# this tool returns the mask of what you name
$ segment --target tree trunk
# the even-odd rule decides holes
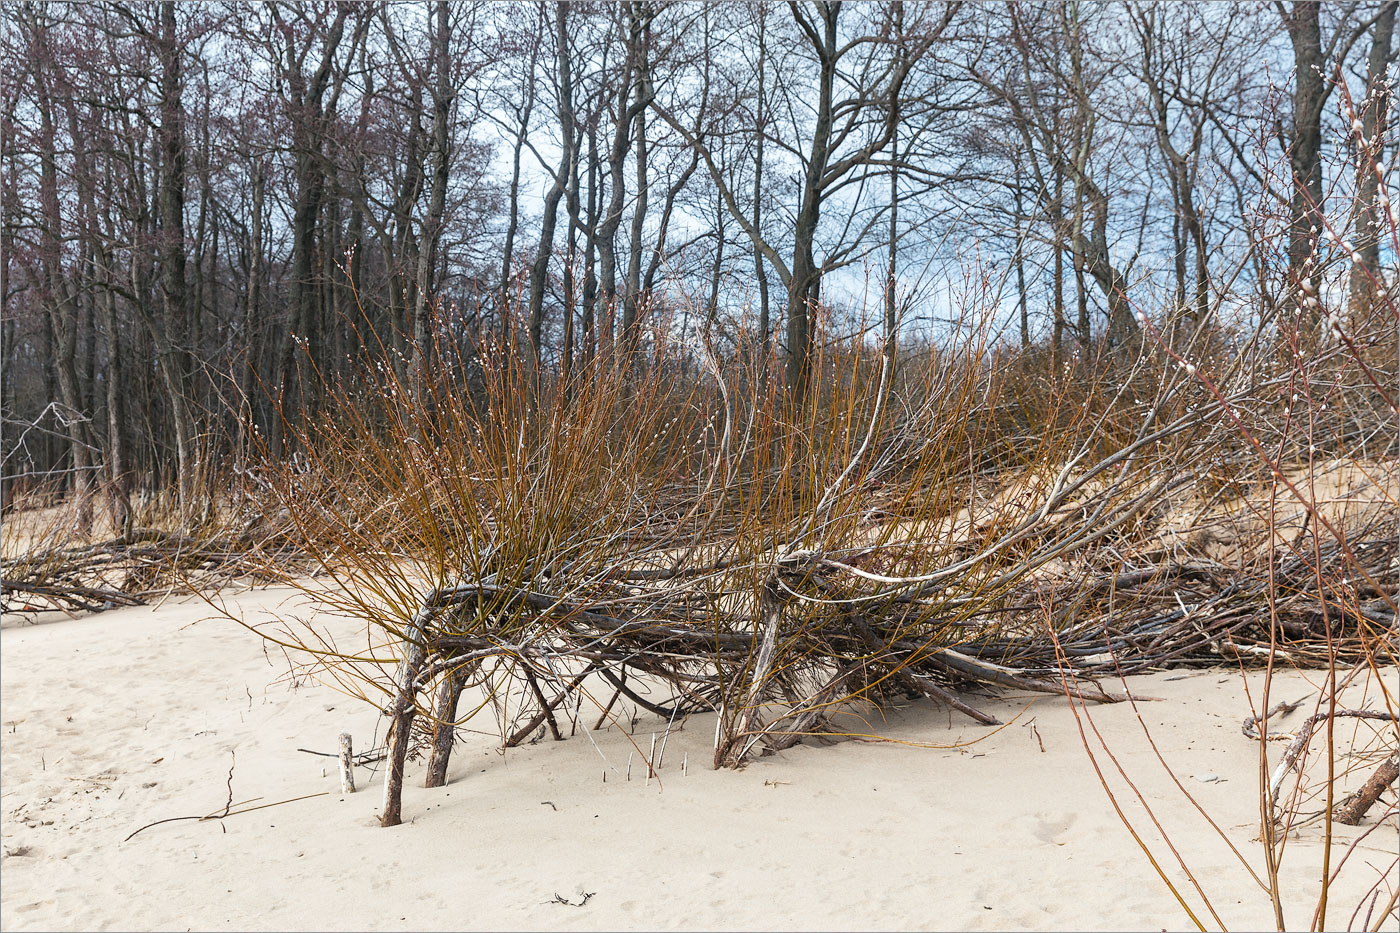
[[[434,711],[434,721],[432,727],[432,744],[424,787],[431,788],[445,786],[448,766],[455,739],[454,728],[456,713],[463,686],[463,676],[454,670],[444,674],[440,684]]]
[[[626,160],[635,138],[638,149],[636,169],[637,199],[632,220],[624,306],[633,308],[632,312],[624,311],[624,340],[629,352],[636,345],[631,333],[636,321],[635,298],[641,267],[641,238],[646,206],[646,141],[644,137],[644,112],[652,97],[648,76],[644,30],[643,3],[628,3],[628,27],[627,60],[617,91],[617,119],[608,158],[610,199],[597,236],[599,254],[603,326],[602,343],[609,353],[614,335],[613,317],[617,304],[615,239],[622,217],[626,194],[624,170]]]
[[[104,295],[101,329],[104,342],[107,348],[107,358],[105,370],[107,454],[108,476],[110,485],[109,508],[115,533],[125,538],[131,533],[130,482],[128,471],[125,433],[126,413],[124,402],[124,382],[119,324],[117,320],[116,293],[109,282]]]
[[[758,11],[758,50],[757,89],[755,108],[755,126],[756,136],[752,206],[752,228],[762,236],[762,192],[767,124],[766,99],[766,14],[761,6]],[[758,348],[762,362],[760,372],[767,376],[771,352],[770,290],[763,251],[755,240],[753,244],[753,259],[759,295],[759,325]]]
[[[177,450],[177,486],[181,511],[190,514],[195,505],[193,500],[199,468],[195,446],[197,433],[190,391],[191,362],[188,345],[189,310],[185,276],[186,270],[184,218],[185,153],[181,96],[182,73],[181,52],[176,35],[175,2],[167,0],[160,7],[160,135],[161,151],[159,205],[161,250],[160,275],[162,326],[152,336],[156,341],[161,371],[168,392]]]
[[[1380,172],[1384,167],[1384,144],[1387,137],[1391,90],[1386,81],[1398,4],[1392,0],[1384,5],[1376,19],[1367,66],[1367,95],[1360,108],[1363,141],[1357,139],[1358,157],[1354,243],[1360,261],[1354,261],[1350,276],[1350,308],[1354,316],[1364,314],[1374,302],[1381,279],[1380,254],[1381,233],[1386,223],[1385,213],[1378,203]]]
[[[1058,378],[1059,366],[1064,350],[1063,344],[1066,326],[1064,294],[1063,201],[1063,173],[1055,171],[1055,189],[1050,216],[1052,227],[1054,231],[1053,287],[1052,368]]]
[[[319,158],[327,117],[324,99],[350,7],[341,5],[328,31],[317,69],[308,80],[299,68],[302,57],[295,48],[295,33],[290,28],[285,31],[287,71],[283,77],[288,86],[287,105],[291,112],[296,194],[292,220],[292,258],[290,276],[288,325],[280,330],[273,385],[278,397],[270,432],[270,447],[274,457],[286,453],[285,428],[299,423],[314,407],[316,387],[314,363],[319,354],[320,282],[315,267],[315,243],[326,179]]]
[[[557,219],[557,209],[569,182],[570,168],[574,161],[576,144],[573,115],[571,70],[569,60],[567,21],[567,3],[560,2],[555,5],[556,50],[559,85],[558,111],[564,142],[561,163],[545,198],[540,239],[530,277],[528,320],[530,344],[537,375],[542,356],[543,320],[543,305]]]
[[[725,222],[726,212],[722,202],[716,206],[716,246],[714,259],[711,270],[711,277],[704,324],[704,344],[708,346],[718,315],[719,296],[723,267],[726,239]]]
[[[888,373],[887,378],[893,378],[894,368],[897,361],[897,350],[899,321],[897,287],[897,256],[899,195],[898,191],[899,165],[898,133],[892,139],[889,185],[889,202],[888,251],[884,293],[883,350]]]
[[[265,164],[257,159],[252,166],[252,213],[249,236],[249,268],[245,294],[243,329],[244,353],[239,372],[239,390],[242,422],[241,431],[245,433],[244,454],[252,433],[257,427],[256,410],[253,400],[257,391],[258,349],[260,338],[260,310],[263,261],[263,216],[266,184]]]
[[[601,169],[597,145],[596,133],[591,133],[588,166],[588,195],[584,260],[584,281],[581,299],[582,321],[582,362],[585,368],[590,364],[596,351],[596,304],[599,293],[599,279],[597,265],[600,249],[599,218],[602,197],[599,190]],[[608,268],[613,269],[611,239],[609,235]]]
[[[1295,80],[1293,124],[1288,149],[1292,178],[1288,256],[1292,295],[1305,284],[1315,295],[1321,272],[1318,262],[1308,263],[1314,253],[1318,234],[1325,224],[1321,212],[1323,197],[1321,155],[1322,139],[1321,118],[1326,95],[1326,78],[1319,20],[1319,3],[1314,0],[1294,0],[1284,21],[1294,50]],[[1313,328],[1319,319],[1319,305],[1308,301],[1303,309],[1305,321]],[[1289,303],[1296,307],[1298,302],[1295,296]]]
[[[513,283],[515,243],[519,224],[521,159],[525,138],[529,131],[529,123],[534,101],[534,87],[533,76],[527,80],[527,96],[514,142],[512,158],[512,172],[508,200],[508,220],[503,251],[500,290],[498,302],[502,342],[504,346],[510,346],[513,337],[511,325],[515,300]],[[533,75],[533,56],[531,74]]]
[[[439,246],[448,181],[449,159],[449,121],[453,98],[450,69],[448,4],[445,0],[435,2],[436,28],[433,39],[435,82],[432,94],[434,109],[431,143],[432,173],[427,213],[422,228],[416,274],[416,297],[413,314],[414,360],[412,366],[412,383],[414,398],[421,410],[426,408],[428,384],[431,374],[434,346],[432,335],[430,297],[436,288],[431,275]]]
[[[814,255],[814,241],[821,214],[824,176],[827,170],[832,124],[833,87],[836,69],[838,5],[821,8],[824,31],[817,51],[819,63],[818,98],[811,150],[804,175],[802,192],[793,230],[793,260],[787,292],[786,325],[786,381],[789,392],[796,399],[805,398],[810,371],[812,337],[810,316],[819,293],[821,272]]]
[[[43,220],[41,235],[41,266],[43,270],[43,304],[49,328],[53,336],[52,351],[48,356],[57,381],[58,396],[48,395],[49,400],[59,402],[64,408],[55,421],[63,428],[67,441],[69,473],[68,493],[78,505],[76,528],[85,533],[90,525],[91,446],[88,439],[87,418],[76,362],[79,322],[76,291],[64,278],[64,236],[58,177],[55,114],[57,102],[45,76],[36,76],[39,95],[40,125],[40,201]]]
[[[637,106],[631,132],[635,132],[635,169],[636,195],[630,227],[627,275],[623,305],[622,340],[629,353],[635,345],[633,335],[641,315],[643,233],[648,204],[648,144],[646,138],[646,106]],[[638,101],[651,99],[649,75],[644,59],[637,87]],[[615,309],[610,305],[605,326],[604,341],[611,346],[616,338],[614,327]],[[660,240],[652,246],[658,250],[664,247]]]

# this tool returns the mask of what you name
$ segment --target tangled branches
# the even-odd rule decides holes
[[[261,512],[238,519],[215,512],[194,532],[147,527],[93,542],[74,543],[61,508],[39,517],[20,513],[7,516],[7,540],[27,536],[42,542],[34,547],[6,546],[6,556],[0,560],[0,604],[6,614],[36,613],[50,608],[73,612],[99,612],[117,607],[143,605],[151,598],[174,591],[212,593],[236,579],[259,583],[270,579],[254,566],[275,555],[289,567],[307,567],[283,530],[266,522]]]
[[[600,359],[563,382],[546,378],[507,350],[412,393],[386,372],[373,387],[342,387],[329,416],[298,439],[301,455],[269,480],[264,507],[322,572],[312,583],[269,552],[261,569],[313,594],[320,609],[366,622],[363,645],[339,645],[321,628],[286,617],[275,639],[310,653],[318,673],[382,708],[393,724],[385,823],[398,820],[398,794],[415,724],[423,725],[430,748],[428,784],[444,782],[455,730],[487,709],[507,745],[590,703],[606,717],[620,695],[666,718],[706,709],[717,714],[714,766],[731,766],[823,731],[842,704],[907,694],[933,698],[986,725],[996,721],[959,693],[969,686],[1068,693],[1070,681],[1173,664],[1318,660],[1395,654],[1395,538],[1394,444],[1371,432],[1355,441],[1346,418],[1338,418],[1329,461],[1297,457],[1300,440],[1280,431],[1271,401],[1291,385],[1289,369],[1178,367],[1173,350],[1145,347],[1129,371],[1084,360],[1064,376],[1022,372],[975,333],[963,346],[893,363],[854,342],[823,341],[809,398],[796,402],[754,362],[722,366],[708,349],[695,358],[662,346],[642,373]],[[457,707],[470,682],[481,699],[460,716]],[[1086,700],[1118,699],[1090,689]]]

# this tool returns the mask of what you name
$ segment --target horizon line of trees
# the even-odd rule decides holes
[[[658,327],[778,366],[789,391],[803,393],[819,314],[855,325],[862,272],[880,299],[874,314],[886,353],[935,313],[935,282],[985,277],[1013,342],[1048,348],[1052,364],[1095,346],[1132,347],[1144,314],[1198,328],[1227,307],[1320,321],[1325,251],[1341,250],[1347,307],[1361,314],[1395,278],[1394,221],[1396,1],[1215,4],[1180,2],[727,2],[125,3],[3,5],[0,157],[4,502],[21,482],[82,494],[105,481],[123,498],[132,487],[175,487],[186,504],[212,465],[261,447],[276,458],[290,453],[285,430],[317,417],[324,380],[350,382],[369,367],[389,367],[416,391],[438,366],[466,364],[498,345],[565,379],[598,360],[645,366]]]

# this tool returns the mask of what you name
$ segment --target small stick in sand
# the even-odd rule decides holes
[[[1242,726],[1243,734],[1248,738],[1259,739],[1258,727],[1262,720],[1285,716],[1300,707],[1307,697],[1305,696],[1293,702],[1284,701],[1280,702],[1266,712],[1262,717],[1256,714],[1251,715],[1244,720]],[[1270,738],[1276,740],[1280,738],[1292,741],[1286,737],[1275,737]]]
[[[339,757],[341,792],[347,794],[354,793],[356,789],[353,768],[352,738],[349,733],[340,733],[339,738]]]
[[[677,712],[680,704],[672,708],[671,716],[666,729],[662,737],[661,747],[656,762],[656,769],[659,771],[664,760],[664,755],[667,741]],[[653,743],[656,740],[653,734]]]

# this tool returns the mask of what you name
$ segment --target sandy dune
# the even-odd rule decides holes
[[[659,778],[646,781],[639,755],[666,723],[644,714],[631,737],[616,728],[499,753],[488,735],[470,735],[455,755],[449,787],[405,793],[405,826],[378,828],[379,776],[362,767],[358,794],[340,795],[333,760],[297,752],[298,747],[332,751],[342,730],[369,749],[383,723],[375,710],[318,684],[288,680],[286,661],[229,621],[206,621],[208,606],[171,600],[158,608],[118,610],[83,619],[6,620],[3,632],[3,928],[8,929],[353,929],[676,928],[1187,929],[1190,920],[1121,823],[1095,775],[1071,706],[1060,698],[981,697],[978,704],[1013,722],[996,733],[920,700],[867,726],[852,716],[847,727],[933,747],[852,741],[801,747],[730,773],[708,770],[713,718],[697,715],[669,736]],[[1229,927],[1266,928],[1273,920],[1267,896],[1180,792],[1145,742],[1139,714],[1182,783],[1262,874],[1258,829],[1259,749],[1239,731],[1249,707],[1238,671],[1218,670],[1133,677],[1130,688],[1163,701],[1091,709],[1092,718]],[[1353,907],[1395,856],[1395,819],[1358,846],[1333,896],[1328,928],[1345,927]],[[1307,928],[1317,887],[1322,826],[1314,821],[1289,844],[1284,867],[1289,927]],[[1216,924],[1090,730],[1088,735],[1122,807],[1203,923]],[[219,812],[229,798],[236,810],[314,794],[322,795],[205,822],[182,819],[129,834],[154,820]],[[1301,674],[1276,677],[1275,700],[1317,694]],[[251,614],[287,596],[276,590],[242,594],[235,601]],[[1336,827],[1336,856],[1382,812],[1360,827]],[[410,765],[410,782],[421,785],[422,762]]]

